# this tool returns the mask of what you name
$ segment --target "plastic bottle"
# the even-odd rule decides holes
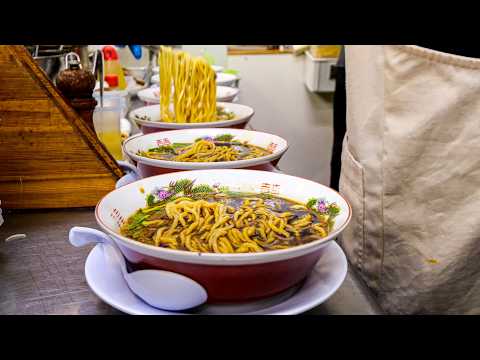
[[[126,82],[123,70],[121,65],[119,61],[118,54],[114,47],[110,46],[106,46],[102,49],[104,57],[104,69],[105,79],[109,84],[109,88],[122,90],[126,89]],[[112,81],[116,75],[117,80]],[[116,87],[111,85],[113,85],[117,83]],[[112,84],[109,83],[112,82]]]
[[[97,107],[94,112],[93,119],[94,127],[98,137],[107,149],[116,160],[123,160],[123,155],[121,143],[122,143],[121,134],[121,127],[120,123],[122,108],[118,106],[105,106],[101,108]]]

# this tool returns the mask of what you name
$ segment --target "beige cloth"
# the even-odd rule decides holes
[[[346,46],[347,118],[347,135],[344,142],[340,183],[340,191],[353,205],[353,218],[341,241],[350,261],[377,296],[380,304],[388,314],[480,314],[480,60],[447,54],[415,46]]]

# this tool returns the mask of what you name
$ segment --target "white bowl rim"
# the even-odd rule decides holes
[[[219,169],[240,168],[254,166],[269,163],[281,157],[287,150],[289,146],[287,141],[280,136],[261,131],[242,129],[216,128],[204,128],[200,129],[182,129],[139,135],[141,136],[127,138],[122,145],[124,150],[127,155],[136,161],[145,164],[156,167],[164,168],[188,170],[196,170],[200,168],[205,169]],[[257,158],[244,160],[228,161],[224,161],[212,163],[198,162],[182,162],[153,159],[141,156],[127,150],[127,144],[132,141],[137,141],[141,138],[156,137],[166,137],[181,133],[196,133],[207,132],[203,135],[208,135],[208,131],[231,132],[233,136],[236,133],[250,134],[259,133],[267,135],[283,144],[271,154]]]
[[[120,191],[128,187],[133,187],[146,180],[151,181],[158,178],[167,178],[170,174],[163,174],[136,181],[114,190],[104,196],[98,203],[95,209],[95,218],[100,227],[108,233],[114,240],[118,241],[123,245],[142,254],[165,260],[184,263],[223,266],[235,266],[260,264],[280,261],[298,257],[311,253],[319,249],[329,242],[334,240],[348,225],[352,216],[352,208],[347,199],[338,192],[322,184],[306,179],[291,175],[277,173],[273,176],[290,177],[292,181],[300,179],[301,181],[325,188],[329,191],[335,192],[345,203],[348,209],[348,215],[346,220],[340,227],[323,238],[304,244],[284,249],[274,250],[263,252],[232,254],[224,254],[192,252],[181,250],[168,249],[142,243],[126,237],[116,232],[105,224],[102,220],[99,214],[99,210],[105,198],[114,192]],[[270,172],[257,170],[239,169],[216,169],[214,170],[193,170],[186,172],[181,172],[185,175],[199,173],[206,173],[237,172],[241,179],[241,173],[250,172],[263,173],[267,176],[273,174]]]
[[[155,102],[155,103],[159,102],[159,98],[152,97],[151,98],[149,93],[154,91],[155,90],[159,88],[151,85],[150,87],[148,87],[139,91],[137,95],[141,100],[148,102]]]
[[[217,70],[217,72],[222,72],[225,68],[224,66],[218,65],[217,64],[213,64],[212,67],[215,71],[215,67],[216,68],[221,70]],[[159,71],[159,67],[158,65],[154,67],[152,67],[152,71],[154,71],[156,73],[160,72]]]
[[[217,75],[221,75],[220,74],[225,77],[226,77],[226,79],[220,83],[230,82],[235,81],[240,79],[240,77],[238,75],[221,71],[217,73]]]
[[[215,64],[211,65],[212,69],[216,72],[221,72],[225,70],[225,67],[221,65],[220,65]]]
[[[147,87],[142,89],[138,91],[138,97],[142,100],[149,103],[154,103],[154,106],[159,101],[159,97],[154,97],[153,92],[159,88],[155,86],[150,86],[152,87]],[[222,85],[217,85],[217,88],[226,88],[233,93],[222,97],[217,97],[217,102],[230,102],[226,100],[233,100],[239,93],[241,89],[233,87]]]
[[[229,99],[233,99],[239,94],[240,90],[241,89],[230,86],[222,85],[217,85],[217,88],[226,88],[230,89],[228,90],[233,92],[233,94],[222,97],[217,98],[218,100],[218,102],[225,102],[221,100]]]
[[[242,107],[248,109],[249,113],[245,116],[237,119],[198,123],[174,123],[157,121],[153,121],[143,120],[135,118],[135,114],[141,110],[146,108],[153,107],[159,107],[159,104],[150,105],[142,107],[132,110],[129,114],[129,119],[143,126],[156,128],[175,129],[202,128],[220,127],[224,127],[228,125],[237,125],[242,123],[247,122],[253,117],[255,113],[254,109],[246,105],[236,103],[222,102],[217,102],[217,105],[228,107],[233,108],[238,107],[236,108]]]
[[[220,82],[217,78],[216,80],[216,84],[219,85],[231,84],[235,82],[236,81],[240,80],[240,77],[237,75],[229,73],[226,73],[222,71],[216,72],[217,75],[222,74],[222,76],[227,77],[221,81]],[[151,82],[158,84],[159,82],[159,73],[154,73],[151,78]]]

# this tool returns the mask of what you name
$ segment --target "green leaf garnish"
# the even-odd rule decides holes
[[[308,208],[313,208],[316,203],[317,203],[317,199],[315,198],[310,198],[307,202],[305,206]]]
[[[162,153],[169,152],[173,152],[174,148],[170,145],[165,145],[167,146],[161,146],[153,148],[148,149],[148,152],[157,152]]]
[[[148,196],[147,194],[146,201],[148,206],[153,206],[155,203],[155,199],[154,195],[150,194]]]
[[[333,218],[336,217],[340,212],[340,208],[335,203],[328,205],[328,213],[332,219]]]
[[[192,188],[191,193],[212,193],[214,190],[209,185],[203,184],[202,185],[198,185]]]
[[[170,191],[176,194],[183,192],[186,195],[191,192],[191,190],[193,186],[194,181],[193,181],[189,179],[182,179],[175,182],[171,183],[169,187],[170,187]]]
[[[259,197],[263,199],[272,199],[274,198],[273,194],[266,192],[258,194],[258,198]]]
[[[221,72],[229,74],[238,75],[239,73],[239,71],[232,69],[225,69]]]
[[[132,220],[128,227],[129,230],[133,230],[134,229],[138,226],[140,226],[143,221],[144,220],[150,216],[149,214],[144,214],[140,211],[133,215]]]
[[[232,140],[233,140],[234,136],[230,134],[221,134],[223,135],[219,135],[214,138],[215,141],[221,141],[228,142]]]
[[[220,186],[218,189],[219,192],[224,193],[228,192],[229,190],[228,186]]]

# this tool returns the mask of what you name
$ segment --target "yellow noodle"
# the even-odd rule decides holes
[[[177,122],[181,123],[198,122],[209,122],[217,120],[215,72],[211,67],[206,60],[201,57],[191,57],[188,53],[181,51],[174,51],[169,47],[162,47],[158,58],[160,82],[160,104],[161,120],[167,122]]]
[[[140,241],[162,247],[200,252],[233,253],[258,252],[268,250],[284,249],[301,243],[301,233],[308,228],[307,234],[313,235],[309,239],[327,236],[332,224],[327,215],[319,215],[314,218],[311,212],[298,219],[288,221],[295,213],[287,211],[280,214],[269,209],[261,198],[249,197],[242,197],[243,203],[234,207],[218,201],[194,200],[187,197],[181,197],[164,205],[138,210],[141,217],[141,225],[150,236]],[[122,234],[126,232],[129,222],[121,228]],[[135,235],[139,225],[135,224],[131,233]],[[153,213],[150,208],[156,208],[159,212]],[[153,220],[149,220],[149,216],[155,216]]]

